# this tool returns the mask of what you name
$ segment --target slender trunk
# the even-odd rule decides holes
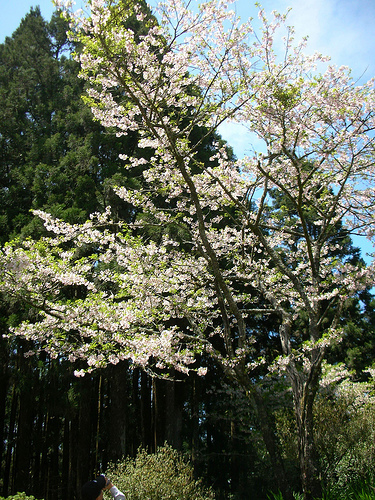
[[[80,416],[78,411],[72,418],[69,434],[69,451],[70,459],[71,481],[69,488],[73,495],[69,498],[76,498],[77,494],[80,490],[80,488],[83,484],[80,471],[77,465],[80,463],[79,456],[79,448],[77,444],[81,433],[79,426]],[[86,481],[88,479],[84,478]]]
[[[60,464],[60,459],[59,455],[60,451],[60,423],[60,419],[55,415],[53,415],[50,420],[50,429],[49,437],[50,441],[49,464],[49,488],[47,498],[53,500],[61,497],[61,487]]]
[[[109,375],[110,384],[109,388],[110,400],[110,406],[109,417],[105,420],[109,420],[109,427],[107,430],[108,440],[106,444],[108,456],[108,460],[115,462],[126,456],[129,445],[128,441],[129,419],[128,410],[129,406],[128,402],[129,398],[129,379],[128,381],[129,370],[128,363],[124,361],[114,366],[108,367],[106,370]]]
[[[10,348],[5,340],[0,338],[0,463],[4,464],[5,459],[4,455],[5,451],[5,420],[6,414],[7,398],[8,392],[10,388],[9,379],[9,371],[8,367],[9,363],[9,352]],[[1,330],[0,335],[1,337]]]
[[[195,467],[197,463],[197,459],[199,451],[199,412],[200,390],[200,381],[197,375],[193,375],[192,378],[191,408],[191,424],[192,428],[191,433],[191,439],[192,461]]]
[[[76,447],[76,456],[77,462],[76,466],[77,480],[76,486],[78,491],[80,491],[81,486],[92,477],[95,472],[96,466],[94,463],[95,458],[92,452],[93,435],[95,431],[97,416],[95,410],[95,405],[97,401],[97,397],[95,381],[88,377],[83,377],[79,382],[79,401],[80,403],[78,419],[78,423],[75,447]]]
[[[18,398],[15,385],[13,385],[11,399],[11,407],[8,430],[7,435],[7,447],[6,451],[5,464],[3,474],[3,496],[7,497],[13,485],[12,457],[14,457],[15,443],[16,434],[15,430],[16,426],[17,411],[18,405]]]
[[[304,500],[314,500],[322,496],[319,461],[314,439],[313,405],[318,387],[321,371],[321,364],[324,354],[324,347],[312,349],[307,360],[306,366],[301,366],[291,355],[292,351],[291,344],[291,332],[292,322],[289,314],[285,313],[279,331],[283,354],[290,357],[287,370],[292,390],[297,431],[300,477]],[[319,331],[316,318],[320,316],[316,313],[309,315],[309,337],[315,345],[319,338]]]
[[[43,416],[42,428],[43,428],[42,442],[41,451],[40,463],[41,473],[41,477],[43,477],[42,486],[42,491],[43,493],[42,498],[46,498],[49,490],[48,467],[48,461],[49,439],[48,440],[49,432],[49,410],[47,410]]]
[[[164,417],[165,411],[165,401],[166,397],[165,392],[165,386],[163,385],[163,381],[156,378],[152,379],[153,406],[153,419],[154,441],[153,445],[155,451],[164,444],[166,438],[165,433],[165,421]]]
[[[140,424],[141,428],[141,440],[143,448],[144,448],[150,452],[153,450],[153,435],[152,431],[153,427],[152,408],[152,382],[147,374],[143,370],[140,375],[141,377],[140,410],[140,414],[141,420]],[[138,445],[134,445],[135,450]]]
[[[71,487],[72,483],[71,471],[70,448],[70,431],[71,421],[69,417],[65,416],[64,420],[63,435],[63,444],[62,467],[62,475],[61,479],[62,495],[62,500],[67,500],[72,497],[72,491]]]
[[[319,461],[314,439],[314,430],[313,405],[318,384],[320,371],[320,367],[313,366],[305,380],[301,380],[302,375],[295,368],[291,378],[295,410],[295,415],[297,427],[299,460],[301,484],[303,493],[304,500],[313,500],[322,497]]]
[[[20,384],[19,407],[17,423],[17,434],[15,454],[15,460],[14,481],[19,491],[29,492],[32,486],[31,467],[31,457],[33,446],[34,414],[34,408],[35,396],[33,388],[35,379],[30,360],[23,357],[23,352],[26,351],[28,346],[25,343],[20,350],[18,363],[18,367],[20,374]]]
[[[33,471],[34,481],[33,494],[38,498],[45,498],[44,483],[44,469],[42,466],[42,459],[46,441],[45,431],[46,429],[44,423],[45,423],[46,405],[45,391],[43,391],[40,385],[38,391],[40,395],[36,413],[37,417],[35,423],[35,434],[37,438],[34,445],[34,462]]]
[[[261,394],[260,395],[256,389],[252,391],[251,396],[254,400],[261,432],[271,463],[274,480],[275,484],[281,492],[285,500],[292,500],[293,496],[290,489],[283,462],[272,426],[269,420],[268,413]]]
[[[102,389],[103,379],[102,374],[99,374],[97,389],[97,416],[96,420],[95,443],[95,470],[99,475],[100,469],[100,461],[99,457],[100,439],[101,430],[102,410]]]
[[[299,458],[302,488],[304,500],[313,500],[322,497],[321,480],[320,482],[318,462],[316,455],[316,451],[312,429],[311,430],[312,424],[307,424],[307,417],[304,423],[306,424],[299,429]]]
[[[185,391],[185,384],[180,381],[172,380],[170,381],[164,381],[166,398],[165,413],[164,417],[165,421],[165,440],[174,448],[181,451],[182,445],[182,431],[183,411],[183,407]]]

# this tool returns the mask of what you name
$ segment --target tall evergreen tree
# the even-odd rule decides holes
[[[83,221],[92,213],[110,204],[118,218],[128,220],[136,214],[113,193],[113,185],[141,186],[140,169],[126,170],[119,158],[119,152],[135,156],[145,153],[136,150],[137,138],[135,133],[119,138],[92,119],[91,113],[81,98],[84,88],[84,81],[78,78],[78,65],[69,55],[75,47],[66,38],[67,24],[56,12],[49,23],[42,18],[39,8],[33,8],[24,18],[16,31],[0,45],[0,236],[1,244],[14,237],[40,236],[45,230],[30,213],[30,209],[43,209],[71,222]],[[73,367],[65,359],[51,360],[47,356],[24,358],[23,354],[32,346],[28,343],[14,341],[9,345],[1,338],[1,390],[0,394],[1,448],[3,495],[22,489],[46,500],[52,498],[71,499],[79,485],[98,467],[98,456],[102,463],[120,458],[125,454],[135,454],[140,443],[150,451],[167,439],[176,446],[182,446],[182,425],[189,436],[190,426],[182,423],[186,413],[181,383],[163,381],[153,382],[148,375],[123,364],[82,380],[73,379]],[[0,299],[1,333],[7,333],[9,326],[16,326],[22,319],[35,317],[33,309],[3,295]],[[199,151],[200,162],[208,161],[218,136],[213,135],[204,141]],[[161,232],[179,231],[176,227],[152,229],[152,222],[146,237],[159,239]],[[133,28],[139,32],[144,29],[139,21],[132,19]],[[202,133],[197,126],[193,140],[199,141]]]
[[[72,46],[66,36],[67,24],[56,11],[49,23],[43,19],[39,8],[32,8],[22,21],[18,29],[0,45],[0,237],[2,243],[13,237],[38,236],[45,230],[33,217],[29,209],[42,208],[68,220],[83,220],[93,211],[100,210],[109,202],[116,206],[121,217],[128,217],[126,204],[118,202],[111,189],[112,185],[130,182],[123,165],[118,156],[120,152],[133,151],[135,142],[132,136],[121,139],[116,138],[92,119],[91,114],[81,99],[84,83],[77,77],[78,65],[71,57]],[[28,343],[18,342],[7,343],[1,336],[1,381],[0,404],[1,440],[0,455],[4,496],[17,490],[32,491],[45,498],[71,498],[72,491],[68,488],[61,492],[61,466],[64,482],[76,486],[90,475],[95,467],[96,407],[91,405],[91,398],[95,396],[97,376],[80,383],[74,380],[72,366],[66,362],[53,362],[47,358],[24,358],[23,354],[32,346]],[[34,316],[33,309],[2,295],[0,299],[0,322],[1,334],[7,333],[9,327],[17,324],[21,319]],[[59,450],[64,442],[64,459],[59,459]],[[77,441],[77,452],[72,449],[72,439]],[[87,428],[87,434],[80,433],[78,427]]]
[[[113,199],[110,188],[112,183],[123,184],[127,177],[125,169],[118,158],[120,152],[133,151],[135,146],[134,136],[119,139],[107,132],[91,118],[91,113],[82,102],[83,82],[77,78],[78,66],[69,56],[72,48],[66,37],[67,23],[55,12],[50,23],[45,22],[38,7],[30,11],[12,37],[7,39],[0,47],[0,177],[1,181],[0,230],[2,242],[21,234],[35,234],[35,223],[29,210],[42,208],[70,220],[84,220],[91,212],[102,208]]]

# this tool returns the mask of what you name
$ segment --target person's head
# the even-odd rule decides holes
[[[81,492],[82,496],[82,500],[103,500],[103,490],[106,485],[106,478],[102,475],[97,477],[93,480],[89,481],[83,485]]]

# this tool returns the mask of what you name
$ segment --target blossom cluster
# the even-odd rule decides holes
[[[221,361],[226,370],[237,376],[240,369],[248,374],[264,362],[254,350],[256,337],[249,326],[254,315],[275,314],[280,342],[278,363],[288,370],[299,363],[302,369],[293,373],[308,380],[311,370],[318,370],[328,344],[338,333],[336,324],[342,304],[359,291],[374,285],[374,266],[353,265],[340,255],[336,236],[339,230],[374,238],[374,157],[375,97],[372,81],[359,87],[351,79],[349,70],[328,65],[324,74],[315,73],[316,64],[328,62],[321,54],[306,56],[303,52],[305,41],[295,44],[292,29],[286,39],[284,57],[278,57],[274,48],[274,35],[285,23],[286,17],[275,12],[270,22],[261,8],[258,14],[264,26],[257,36],[249,20],[241,24],[226,0],[209,0],[192,9],[184,0],[160,2],[156,18],[144,13],[137,4],[124,10],[122,1],[88,0],[88,13],[70,13],[71,35],[83,48],[76,56],[81,66],[81,76],[89,83],[86,99],[98,121],[122,134],[137,131],[140,147],[149,153],[142,159],[121,155],[128,168],[143,166],[145,190],[133,191],[120,186],[116,191],[120,198],[150,216],[161,229],[172,223],[180,228],[183,238],[162,237],[157,242],[142,237],[143,218],[112,230],[110,210],[95,215],[83,225],[70,225],[39,212],[52,236],[39,242],[8,245],[1,256],[1,290],[24,296],[43,312],[39,322],[23,325],[14,332],[32,339],[52,353],[64,352],[71,360],[84,357],[91,368],[126,358],[143,367],[155,359],[160,369],[172,365],[185,372],[194,366],[194,355],[204,350]],[[202,144],[226,120],[237,120],[257,134],[264,144],[264,151],[236,162],[226,149],[217,144],[207,162],[200,161],[197,153]],[[66,287],[80,287],[82,295],[72,302],[63,297]],[[130,21],[136,17],[145,29],[137,34]],[[79,251],[88,246],[93,250],[89,257]],[[198,127],[201,132],[199,140],[192,139]],[[323,327],[323,317],[332,319]],[[219,337],[221,349],[215,347]]]

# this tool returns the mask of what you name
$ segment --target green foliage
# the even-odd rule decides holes
[[[341,490],[336,492],[330,491],[326,491],[323,495],[322,499],[315,499],[318,500],[375,500],[375,488],[371,484],[367,482],[362,482],[364,483],[359,483],[346,490],[345,492]],[[279,492],[275,493],[271,492],[268,496],[268,500],[284,500],[282,494]],[[292,497],[296,500],[303,500],[303,494],[294,492]]]
[[[18,492],[17,494],[10,496],[5,499],[5,497],[0,497],[0,500],[35,500],[35,497],[31,495],[32,496],[27,496],[26,493],[22,492]]]
[[[323,475],[325,479],[327,489],[335,498],[341,498],[345,495],[352,495],[353,490],[357,492],[370,479],[369,474],[375,467],[374,433],[375,415],[374,390],[373,379],[368,382],[356,382],[347,377],[333,384],[335,388],[320,395],[316,401],[315,412],[316,439],[321,458]]]
[[[334,500],[375,498],[375,490],[368,485],[373,483],[371,472],[375,467],[375,450],[373,445],[375,438],[375,412],[373,371],[366,372],[369,380],[365,382],[357,382],[343,364],[329,365],[323,363],[323,380],[318,392],[314,406],[314,430],[315,442],[320,456],[323,485],[326,492],[323,500]],[[297,464],[298,451],[295,426],[292,410],[287,408],[282,408],[274,413],[275,422],[277,433],[283,453],[285,464]],[[293,480],[290,469],[288,471],[289,480]]]
[[[272,492],[267,496],[268,500],[283,500],[283,496],[281,492],[279,491],[276,493]]]
[[[358,482],[350,487],[347,487],[345,491],[342,490],[340,491],[327,490],[324,494],[322,500],[375,500],[375,488],[372,486],[372,482],[365,481],[361,482]]]
[[[85,84],[77,77],[79,65],[68,56],[73,47],[66,37],[67,24],[56,12],[49,23],[42,18],[40,8],[31,10],[24,18],[19,28],[0,45],[0,239],[2,243],[19,235],[36,237],[43,233],[42,223],[33,217],[30,209],[43,209],[62,219],[73,222],[84,222],[90,213],[97,211],[110,203],[125,220],[129,217],[126,206],[117,199],[109,199],[112,195],[104,185],[104,179],[108,182],[116,175],[114,184],[123,185],[129,182],[123,162],[118,157],[119,153],[133,153],[136,143],[133,133],[125,138],[119,138],[103,129],[92,117],[81,98]]]
[[[272,492],[267,496],[268,500],[283,500],[283,496],[281,492],[279,491],[276,493]],[[293,492],[293,498],[296,500],[303,500],[303,495],[300,493]]]
[[[167,500],[210,500],[215,498],[213,492],[203,486],[200,480],[195,480],[192,465],[178,452],[169,446],[160,447],[155,454],[148,454],[145,450],[140,448],[135,459],[128,458],[122,462],[110,465],[106,474],[111,480],[125,495],[128,500]]]

